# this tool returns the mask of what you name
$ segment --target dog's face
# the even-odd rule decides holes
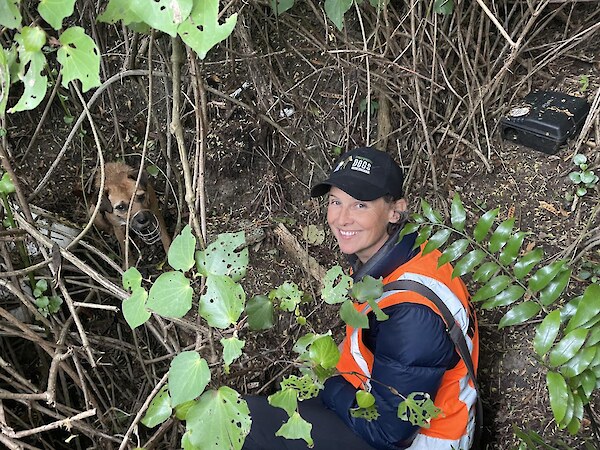
[[[136,182],[138,170],[121,163],[107,163],[105,167],[105,177],[104,190],[101,201],[100,211],[113,227],[126,227],[130,201],[132,202],[129,218],[129,227],[149,245],[161,238],[158,220],[152,210],[151,198],[152,193],[146,174],[143,174],[136,190]]]

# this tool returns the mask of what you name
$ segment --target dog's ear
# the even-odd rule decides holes
[[[103,214],[106,213],[111,213],[113,212],[113,208],[111,203],[108,197],[108,193],[105,191],[102,196],[99,211],[99,213]]]
[[[148,176],[146,171],[142,169],[142,173],[140,179],[139,187],[143,189],[144,190],[146,190],[148,183]],[[134,181],[136,181],[138,176],[139,168],[131,168],[129,172],[128,173],[128,177]]]

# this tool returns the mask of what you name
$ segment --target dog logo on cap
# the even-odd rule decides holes
[[[369,159],[358,157],[353,161],[351,168],[351,170],[359,171],[368,175],[370,175],[371,171],[372,163]]]

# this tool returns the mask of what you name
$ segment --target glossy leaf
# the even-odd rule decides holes
[[[591,320],[599,314],[600,314],[600,301],[598,300],[600,297],[600,285],[596,284],[592,284],[586,288],[582,297],[578,304],[575,314],[570,320],[565,330],[567,332],[580,327]]]
[[[479,249],[475,249],[470,252],[464,256],[456,263],[452,273],[452,278],[462,276],[473,271],[476,266],[480,264],[486,255],[483,251]]]
[[[369,328],[369,324],[367,316],[357,311],[350,300],[346,300],[342,305],[339,312],[341,318],[345,323],[351,327],[356,328]]]
[[[323,287],[321,291],[321,298],[328,304],[336,304],[345,301],[348,297],[348,293],[352,285],[352,278],[344,273],[342,269],[338,264],[328,270],[323,280]]]
[[[144,288],[135,288],[131,296],[122,302],[122,307],[123,315],[129,326],[133,329],[143,324],[151,317],[151,313],[146,309],[146,305],[148,294]]]
[[[571,270],[567,269],[559,273],[547,286],[543,288],[538,297],[538,299],[544,306],[548,306],[558,299],[568,285],[571,275]]]
[[[511,233],[515,222],[515,218],[511,218],[504,221],[496,228],[491,237],[489,243],[488,248],[491,253],[495,253],[499,251],[507,242],[511,236]]]
[[[298,391],[292,388],[285,388],[269,396],[268,397],[268,402],[271,406],[283,409],[287,412],[288,416],[292,415],[297,411],[298,403]]]
[[[560,318],[560,310],[555,310],[548,314],[536,329],[536,334],[533,343],[534,351],[542,358],[551,348],[559,332],[561,323]]]
[[[443,222],[443,218],[440,213],[433,209],[429,203],[423,199],[421,199],[421,207],[424,215],[431,223],[436,224],[440,224]]]
[[[332,368],[336,366],[340,358],[340,353],[332,337],[327,335],[321,337],[313,342],[310,346],[309,351],[309,357],[312,362],[324,368]]]
[[[490,309],[509,305],[513,303],[522,297],[526,291],[523,287],[516,285],[511,285],[498,294],[494,297],[484,302],[481,306],[484,309]]]
[[[535,265],[541,261],[543,257],[543,250],[540,248],[536,248],[526,254],[522,257],[515,263],[513,267],[513,271],[517,279],[521,279],[525,277],[532,269]]]
[[[313,447],[313,441],[311,437],[312,424],[305,421],[298,412],[294,412],[289,418],[287,422],[282,425],[275,435],[283,437],[287,439],[303,439],[309,447]]]
[[[457,230],[461,232],[465,230],[466,216],[466,212],[462,202],[458,193],[455,193],[452,200],[451,209],[451,223],[453,227]]]
[[[437,231],[434,235],[430,237],[422,252],[422,255],[426,255],[436,249],[438,249],[443,245],[444,245],[452,233],[452,229],[444,228]]]
[[[560,371],[564,376],[568,378],[572,378],[577,376],[584,372],[590,365],[594,359],[597,351],[597,347],[585,347],[580,351],[574,355],[572,359],[562,366],[561,365]]]
[[[149,428],[152,428],[162,423],[170,417],[172,413],[170,398],[168,391],[168,387],[164,386],[152,400],[144,416],[141,421],[143,425]]]
[[[44,20],[56,30],[60,30],[62,27],[62,23],[63,19],[72,15],[74,11],[75,0],[40,0],[38,7],[38,11]]]
[[[205,294],[200,297],[199,313],[208,323],[211,326],[224,329],[237,322],[245,306],[245,293],[242,287],[228,276],[210,275],[206,279],[206,283],[207,289]]]
[[[565,269],[565,261],[559,260],[549,265],[542,267],[535,272],[530,278],[528,283],[528,287],[531,291],[535,292],[539,291],[545,287],[561,272]]]
[[[234,361],[242,355],[242,349],[244,348],[245,342],[244,340],[241,340],[235,337],[228,338],[222,338],[220,341],[223,347],[223,360],[226,367],[230,366],[233,361]]]
[[[96,43],[85,32],[83,28],[79,27],[71,27],[63,32],[59,38],[61,45],[57,53],[57,59],[62,66],[61,73],[63,77],[61,85],[67,89],[69,82],[75,80],[80,80],[82,91],[86,92],[90,89],[101,85],[99,76],[100,64],[100,54]]]
[[[206,360],[194,351],[187,351],[179,353],[171,362],[168,379],[172,407],[175,407],[183,403],[194,399],[203,393],[211,378],[211,374]]]
[[[230,276],[233,281],[239,281],[245,276],[248,263],[248,247],[241,248],[245,243],[244,231],[236,233],[223,233],[218,235],[216,240],[209,245],[205,250],[196,252],[196,265],[199,272],[203,275],[213,274]]]
[[[423,244],[430,237],[433,230],[433,226],[431,225],[426,225],[421,227],[416,238],[413,248],[417,248]]]
[[[520,304],[514,307],[505,314],[502,318],[499,323],[498,328],[501,329],[507,326],[511,326],[523,323],[536,315],[541,309],[541,305],[535,302],[531,301],[527,301]]]
[[[582,347],[589,331],[585,329],[576,329],[569,333],[559,341],[551,351],[549,357],[549,362],[552,367],[556,367],[565,363],[571,359]]]
[[[591,330],[589,335],[586,341],[586,346],[593,346],[599,343],[600,343],[600,326],[594,326]]]
[[[508,287],[512,280],[511,278],[505,275],[500,275],[493,278],[482,287],[478,290],[472,298],[473,302],[483,301],[495,296]]]
[[[508,241],[500,253],[499,258],[500,263],[506,266],[513,263],[519,255],[519,252],[524,240],[528,233],[521,231],[519,231],[510,237]]]
[[[500,267],[495,262],[489,261],[484,263],[474,272],[472,276],[473,280],[479,283],[485,283],[489,281],[498,271]]]
[[[468,247],[469,243],[468,239],[459,239],[447,247],[443,252],[441,256],[438,261],[438,268],[445,264],[453,261],[457,259],[462,256]]]
[[[567,405],[564,416],[562,420],[558,422],[559,429],[564,429],[570,422],[573,418],[574,412],[574,398],[573,393],[571,389],[567,389]]]
[[[256,331],[270,329],[274,324],[274,306],[271,300],[265,296],[255,296],[247,302],[245,309],[248,319],[248,325],[250,329]]]
[[[487,212],[481,216],[476,225],[473,231],[473,236],[475,240],[479,243],[486,237],[489,232],[494,221],[499,212],[499,208],[495,209]]]
[[[190,225],[186,225],[179,235],[174,238],[168,252],[168,263],[173,269],[185,272],[192,268],[194,264],[194,258],[196,242],[196,238],[192,233]]]
[[[550,401],[552,411],[557,422],[560,422],[565,416],[568,400],[568,387],[566,382],[562,375],[556,372],[549,371],[546,378]]]
[[[592,370],[586,370],[579,376],[580,384],[581,388],[585,397],[589,399],[596,388],[597,379]],[[598,349],[597,352],[598,354]]]
[[[149,309],[165,317],[182,318],[191,308],[193,291],[190,285],[190,281],[180,271],[174,271],[161,274],[150,289],[149,296],[146,306]]]
[[[19,4],[20,0],[0,0],[0,25],[9,29],[14,29],[18,28],[21,24],[22,18],[19,8]]]
[[[398,241],[399,241],[405,236],[414,233],[419,229],[420,225],[417,223],[406,223],[400,232],[398,236]]]

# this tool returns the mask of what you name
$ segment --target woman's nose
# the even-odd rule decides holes
[[[338,218],[340,225],[346,225],[352,222],[352,217],[351,213],[348,208],[344,207],[343,206],[340,210]]]

